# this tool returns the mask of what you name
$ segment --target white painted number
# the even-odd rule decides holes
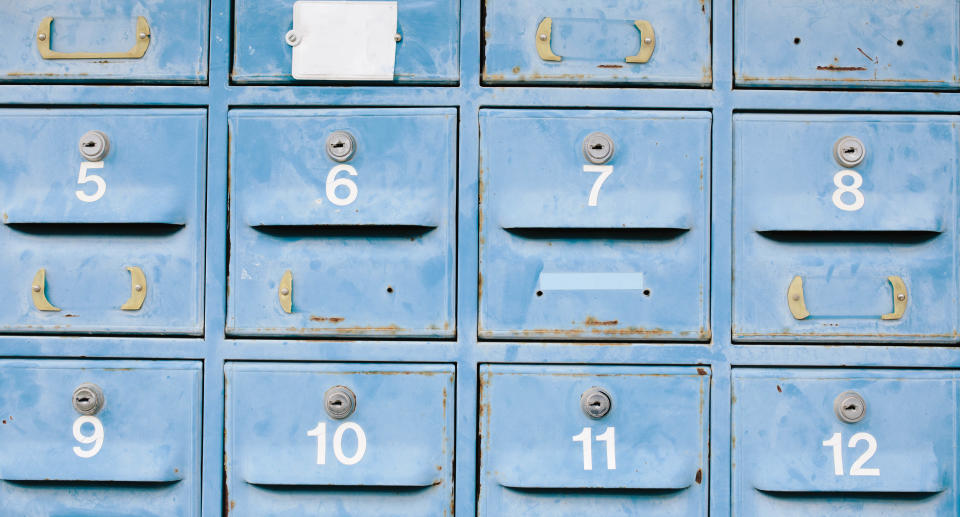
[[[366,439],[365,434],[360,425],[352,422],[347,422],[340,425],[336,430],[333,437],[333,451],[335,456],[340,463],[346,465],[353,465],[361,461],[365,454],[366,450]],[[326,460],[326,423],[320,421],[315,428],[307,432],[307,436],[312,436],[317,438],[317,452],[316,463],[319,465],[324,465]],[[348,430],[353,431],[357,440],[357,445],[356,450],[353,455],[348,457],[344,453],[342,445],[343,435]]]
[[[580,433],[572,437],[573,442],[582,442],[583,470],[592,470],[593,466],[592,455],[592,430],[585,426]],[[607,427],[603,433],[596,436],[596,441],[601,441],[605,443],[606,447],[606,454],[607,470],[616,470],[615,433],[615,427]]]
[[[583,165],[583,172],[598,173],[600,174],[592,186],[588,199],[588,206],[597,206],[599,192],[604,182],[614,171],[614,167],[610,165]]]
[[[847,445],[848,448],[855,448],[858,443],[862,441],[867,441],[867,449],[853,464],[850,469],[849,476],[880,476],[879,468],[863,468],[863,465],[873,457],[877,450],[878,446],[876,439],[870,433],[860,432],[853,435],[850,439]],[[837,477],[844,475],[842,452],[842,437],[841,433],[834,433],[829,440],[822,441],[822,446],[833,448],[834,473]]]
[[[863,193],[859,189],[863,183],[863,179],[861,175],[855,171],[843,169],[835,174],[833,180],[834,184],[837,188],[832,195],[832,200],[835,206],[846,211],[855,211],[859,210],[864,206],[865,200]],[[843,193],[851,194],[854,198],[854,203],[848,203],[843,200]],[[851,184],[847,186],[844,182],[845,177],[852,178]]]
[[[92,195],[86,193],[82,190],[75,190],[76,197],[84,202],[94,202],[103,197],[106,189],[106,181],[100,176],[92,174],[87,174],[88,169],[100,169],[104,167],[104,162],[91,162],[85,161],[81,163],[78,178],[78,184],[84,184],[90,182],[95,182],[97,189]]]
[[[76,455],[82,458],[90,458],[98,454],[102,448],[104,437],[104,429],[101,421],[97,418],[93,416],[81,416],[74,421],[72,430],[75,440],[82,444],[95,444],[89,449],[83,449],[74,445],[73,451]],[[83,424],[90,424],[93,428],[93,433],[89,435],[83,435],[82,430]]]
[[[358,188],[355,182],[346,177],[340,178],[335,177],[341,172],[345,172],[351,176],[357,176],[358,173],[354,167],[345,164],[341,164],[332,168],[327,175],[325,188],[326,192],[326,196],[331,203],[338,206],[345,206],[351,204],[357,199],[358,193]],[[347,196],[342,198],[337,196],[336,189],[341,186],[347,188],[348,192]]]

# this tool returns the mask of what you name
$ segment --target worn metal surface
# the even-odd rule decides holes
[[[931,116],[742,114],[735,117],[735,224],[734,337],[751,341],[843,341],[956,342],[958,321],[957,196],[960,149],[957,117]],[[833,144],[842,135],[854,135],[865,143],[867,154],[862,164],[850,169],[841,167],[833,156]],[[787,292],[795,276],[802,276],[802,298],[811,316],[798,320],[790,311]],[[899,290],[890,277],[900,277],[905,289]],[[902,317],[881,319],[881,315],[899,313]],[[859,198],[852,190],[859,177]]]
[[[226,365],[226,516],[297,516],[318,514],[334,516],[373,515],[414,516],[453,516],[454,366],[448,365],[233,363]],[[346,464],[335,458],[336,446],[335,430],[344,425],[358,426],[365,435],[365,453],[353,464]],[[331,418],[325,409],[324,391],[336,386],[347,386],[356,396],[356,412],[342,420]],[[358,456],[357,431],[344,431],[340,441],[344,457]],[[323,465],[318,463],[318,439],[323,439],[325,450]],[[319,426],[325,423],[325,435],[320,438],[306,434]]]
[[[0,332],[167,334],[198,334],[202,332],[203,264],[206,115],[202,109],[0,109],[0,141],[5,142],[0,163],[0,266],[5,272],[0,278]],[[99,168],[90,167],[77,150],[77,139],[91,128],[101,130],[111,138],[111,149]],[[151,282],[140,293],[146,296],[139,311],[122,310],[132,291],[130,267],[137,267]],[[42,293],[60,312],[44,312],[35,307],[33,297]],[[40,293],[34,292],[31,278],[45,268],[45,283]]]
[[[735,23],[734,62],[736,84],[747,86],[802,86],[832,88],[908,88],[912,89],[957,88],[960,84],[960,4],[954,0],[891,0],[880,2],[869,0],[851,0],[838,4],[827,2],[784,2],[776,0],[734,0]]]
[[[807,516],[811,515],[850,516],[875,515],[893,516],[952,515],[958,514],[957,481],[958,430],[957,417],[960,376],[954,371],[868,370],[735,369],[733,385],[733,515]],[[853,424],[840,421],[833,409],[835,396],[853,389],[866,400],[866,416]],[[822,443],[830,439],[839,432],[842,454],[841,475],[837,475],[833,448]],[[856,433],[868,433],[876,443],[876,452],[868,456],[869,438],[849,445]],[[860,468],[878,470],[875,475],[854,475],[856,462],[865,459]]]
[[[451,109],[363,109],[359,110],[296,110],[274,111],[237,110],[231,113],[231,260],[227,332],[238,335],[389,336],[448,337],[454,335],[455,227],[454,219],[456,111]],[[340,165],[325,154],[326,136],[335,130],[347,130],[356,137],[356,153],[348,163]],[[292,312],[288,314],[277,300],[277,285],[287,269],[293,273]],[[355,182],[355,190],[333,184],[341,178]],[[352,167],[351,171],[334,172],[344,166]]]
[[[1,514],[27,517],[129,515],[152,516],[199,516],[200,508],[201,366],[199,362],[59,360],[0,360],[0,498],[3,502]],[[101,387],[107,403],[96,415],[103,428],[102,446],[94,456],[85,458],[74,452],[74,446],[85,452],[95,446],[75,440],[71,430],[79,415],[70,402],[76,386],[89,381]],[[91,436],[90,424],[81,429],[80,436]]]
[[[709,86],[712,82],[711,61],[711,22],[712,6],[710,0],[683,0],[679,1],[645,0],[608,1],[590,5],[556,0],[520,3],[509,0],[484,0],[484,57],[482,75],[484,82],[495,84],[529,83],[577,85],[582,84],[620,84]]]
[[[478,516],[580,516],[596,512],[606,516],[647,515],[686,516],[707,514],[708,449],[707,438],[710,379],[707,368],[604,366],[483,365],[480,369],[480,488]],[[610,394],[613,404],[609,414],[599,419],[591,418],[581,410],[580,395],[590,387],[600,387]],[[590,470],[586,469],[582,444],[572,439],[585,428],[592,429]],[[600,441],[599,435],[614,428],[614,443]],[[611,470],[610,447],[616,452]]]
[[[209,2],[193,0],[150,0],[103,2],[74,2],[67,0],[40,0],[25,2],[6,0],[1,5],[4,15],[0,21],[0,82],[133,82],[202,83],[207,81],[209,10]],[[52,51],[43,56],[45,48]]]
[[[459,76],[459,24],[460,2],[445,0],[423,0],[415,2],[399,1],[397,16],[401,39],[396,46],[396,57],[393,83],[416,84],[457,83]],[[237,83],[258,83],[301,84],[291,76],[292,49],[283,38],[293,26],[293,7],[296,0],[235,0],[234,30],[236,41],[230,78]]]
[[[479,332],[482,337],[547,339],[698,340],[708,338],[708,226],[710,114],[699,112],[500,110],[481,111],[481,231]],[[599,130],[610,136],[617,150],[604,166],[613,168],[597,190],[600,174],[587,171],[590,166],[581,148],[585,136]]]

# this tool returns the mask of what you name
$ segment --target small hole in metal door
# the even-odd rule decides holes
[[[649,289],[644,289],[642,292],[644,296],[650,296],[651,292]]]
[[[793,41],[795,45],[799,45],[801,41],[802,40],[798,37],[795,37]]]
[[[539,297],[543,295],[543,292],[541,291],[537,291],[535,295]]]
[[[898,40],[897,40],[896,44],[899,46],[903,46],[904,43],[902,39]]]

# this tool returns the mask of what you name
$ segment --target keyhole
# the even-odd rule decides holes
[[[844,149],[844,153],[847,154],[851,154],[856,152],[856,148],[852,147],[848,147]]]
[[[330,404],[337,407],[342,406],[342,401],[336,400]]]
[[[95,147],[96,145],[94,142],[90,141],[83,143],[83,146],[88,148]]]
[[[79,403],[84,403],[89,402],[90,399],[87,397],[78,397],[78,399],[77,399]]]
[[[589,404],[593,407],[599,408],[601,405],[601,403],[599,401],[595,401]]]
[[[338,141],[332,146],[335,148],[342,148],[345,146],[344,142],[340,141]]]
[[[593,150],[603,150],[603,148],[604,148],[602,144],[594,144],[592,147]]]
[[[857,408],[857,406],[852,404],[847,406],[844,409],[848,411],[855,411]]]

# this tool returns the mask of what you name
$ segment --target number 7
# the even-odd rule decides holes
[[[597,206],[599,191],[606,179],[613,173],[614,167],[610,165],[583,165],[583,172],[599,173],[600,175],[595,181],[591,189],[588,200],[588,206]]]

